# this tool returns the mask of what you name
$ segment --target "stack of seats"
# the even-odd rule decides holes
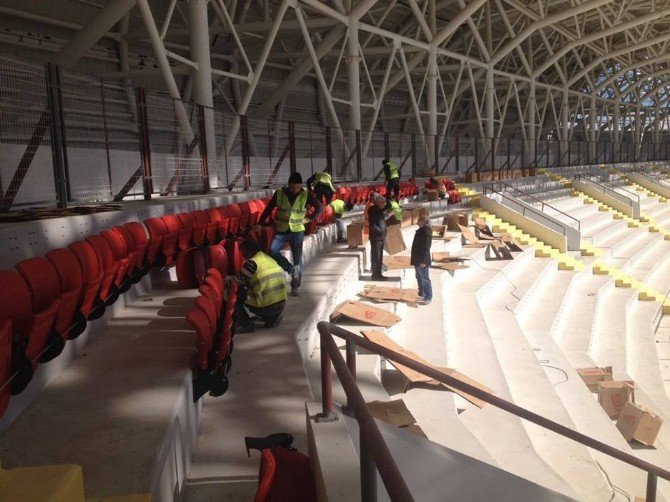
[[[212,268],[207,271],[204,283],[199,289],[200,295],[195,300],[195,306],[187,312],[186,319],[193,328],[198,339],[198,373],[193,382],[193,389],[194,401],[198,400],[207,393],[213,396],[219,396],[225,393],[228,387],[228,380],[226,375],[232,364],[231,356],[233,347],[234,321],[234,314],[237,297],[237,282],[231,282],[226,291],[222,274],[216,269]]]

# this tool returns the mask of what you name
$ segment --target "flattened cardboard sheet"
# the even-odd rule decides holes
[[[335,322],[343,316],[365,323],[383,327],[390,327],[398,322],[402,319],[391,312],[357,301],[350,300],[344,302],[336,307],[330,317],[331,322]]]
[[[410,256],[392,255],[394,256],[383,256],[383,264],[386,265],[388,270],[410,269],[414,267],[410,263]]]
[[[435,262],[441,262],[445,263],[450,262],[462,262],[471,258],[451,255],[449,252],[432,252],[432,260]]]
[[[401,354],[418,362],[442,372],[447,375],[460,380],[481,390],[492,393],[489,388],[470,378],[454,369],[437,367],[433,365],[415,353],[399,345],[383,333],[376,331],[362,331],[362,334],[371,341]],[[446,385],[401,364],[388,360],[392,365],[407,378],[409,383],[421,383],[438,386],[441,385],[456,393],[476,406],[481,408],[487,403],[477,398],[459,390]]]
[[[400,427],[404,430],[415,434],[426,439],[428,439],[426,435],[419,425],[415,424],[411,424],[406,426]]]
[[[367,285],[361,295],[363,296],[380,301],[390,301],[412,303],[418,302],[421,298],[414,289],[407,289],[391,287],[384,287],[372,285]]]
[[[390,401],[375,401],[367,403],[368,409],[375,418],[395,426],[400,427],[408,426],[416,423],[416,420],[406,406],[402,398]]]

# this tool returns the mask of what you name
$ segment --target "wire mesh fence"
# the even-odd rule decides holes
[[[370,181],[382,174],[382,160],[388,158],[400,166],[403,177],[442,174],[458,176],[470,172],[660,160],[670,160],[670,135],[666,130],[654,141],[635,142],[629,133],[619,143],[602,139],[593,143],[577,139],[562,141],[547,139],[531,141],[521,138],[438,137],[413,133],[345,130],[314,123],[236,116],[232,103],[216,100],[213,110],[157,92],[147,92],[49,67],[3,57],[0,64],[0,209],[55,205],[62,197],[59,187],[66,185],[66,202],[91,203],[134,197],[203,193],[209,190],[273,188],[285,184],[291,172],[300,172],[305,180],[317,171],[331,171],[336,182]]]
[[[56,200],[52,155],[51,128],[52,118],[48,98],[46,78],[44,66],[4,57],[0,57],[0,160],[0,209],[46,203]]]

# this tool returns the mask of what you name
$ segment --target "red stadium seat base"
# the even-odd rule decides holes
[[[63,350],[65,346],[65,340],[56,332],[52,331],[49,336],[47,340],[45,349],[40,358],[40,363],[46,363],[54,359],[60,355]]]

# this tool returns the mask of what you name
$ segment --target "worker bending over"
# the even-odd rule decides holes
[[[399,166],[395,163],[385,158],[382,162],[382,166],[386,181],[386,200],[393,198],[398,199],[401,173]],[[380,173],[374,178],[376,180]]]
[[[235,306],[235,334],[255,332],[255,325],[248,313],[247,309],[263,321],[266,328],[276,327],[282,320],[287,296],[284,272],[274,259],[262,252],[257,242],[252,238],[248,238],[240,244],[240,249],[245,261],[235,279],[239,284],[237,302]]]
[[[325,198],[325,204],[330,204],[336,191],[332,181],[331,175],[327,172],[315,172],[307,181],[307,185],[308,189],[313,191],[315,197],[319,202],[323,202],[323,198]]]
[[[301,173],[295,172],[290,175],[287,186],[277,190],[261,215],[258,224],[265,225],[275,207],[278,209],[275,219],[276,223],[276,234],[270,246],[270,254],[277,262],[291,277],[291,296],[297,296],[302,274],[302,251],[305,228],[305,223],[318,219],[323,210],[323,204],[303,188]],[[289,262],[280,252],[286,243],[290,245],[293,263]],[[306,215],[308,207],[316,209],[308,219]]]
[[[354,206],[352,203],[348,202],[345,203],[342,199],[334,199],[330,204],[333,210],[334,214],[334,220],[337,230],[337,242],[339,243],[346,242],[346,239],[344,235],[344,231],[345,227],[342,217],[344,213],[352,210]]]

